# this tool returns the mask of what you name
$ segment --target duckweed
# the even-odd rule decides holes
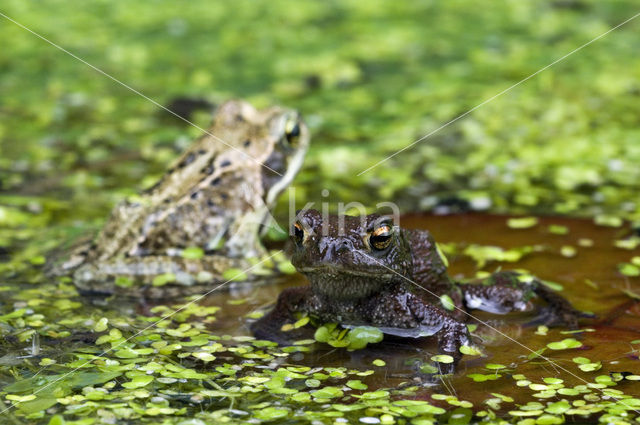
[[[246,281],[248,277],[246,272],[240,269],[233,268],[229,268],[223,272],[222,278],[226,281],[237,281],[239,282]]]
[[[566,338],[565,340],[549,343],[548,342],[547,347],[553,350],[562,350],[578,348],[582,346],[582,343],[573,338]]]
[[[204,251],[202,248],[198,247],[188,247],[183,250],[182,249],[181,256],[186,259],[196,260],[202,258],[204,255]]]
[[[460,347],[459,351],[463,354],[473,356],[478,356],[483,355],[482,351],[475,347],[464,345]]]
[[[533,227],[537,225],[539,221],[537,217],[520,217],[516,218],[511,218],[507,220],[507,226],[513,229],[524,229]]]
[[[502,377],[503,376],[497,373],[493,374],[484,374],[472,373],[474,374],[469,374],[466,376],[470,378],[475,382],[482,382],[496,380]]]
[[[519,248],[505,249],[501,247],[493,246],[483,246],[472,244],[464,249],[463,253],[476,261],[478,268],[482,268],[489,262],[495,261],[504,262],[518,262],[526,255],[539,249],[539,248],[527,246]]]
[[[569,232],[569,228],[566,226],[554,224],[555,225],[551,225],[548,227],[548,231],[553,234],[560,235],[567,235]]]
[[[434,362],[449,364],[454,362],[454,358],[453,357],[449,355],[442,354],[440,355],[435,355],[431,357],[431,360],[436,361]]]
[[[364,326],[355,327],[351,329],[342,329],[335,323],[331,323],[320,326],[316,330],[314,336],[316,341],[327,343],[334,347],[345,347],[351,350],[355,350],[364,348],[370,343],[376,343],[382,341],[383,337],[383,333],[378,329],[374,327]]]
[[[450,296],[446,294],[440,296],[440,302],[442,306],[445,310],[452,311],[456,308],[455,304]]]
[[[635,13],[631,2],[502,2],[491,8],[475,8],[472,14],[475,25],[467,25],[466,5],[383,2],[378,9],[358,2],[344,2],[339,10],[309,3],[292,6],[277,0],[246,7],[195,1],[180,9],[118,1],[70,9],[48,0],[35,5],[9,0],[2,10],[163,103],[174,96],[195,95],[217,102],[230,96],[243,96],[260,105],[280,103],[302,109],[316,140],[296,185],[308,200],[325,187],[336,199],[395,200],[408,211],[469,209],[522,214],[549,213],[593,216],[599,225],[621,227],[627,219],[638,222],[638,152],[633,143],[638,122],[630,112],[635,101],[634,30],[622,28],[561,65],[571,69],[542,75],[462,119],[362,177],[353,177],[368,163],[374,163],[478,103],[482,93],[496,93]],[[514,364],[473,366],[464,381],[518,386],[516,401],[497,392],[477,411],[470,402],[448,394],[433,394],[429,387],[380,387],[390,367],[351,369],[298,365],[299,357],[316,349],[307,339],[285,348],[263,341],[216,333],[214,324],[230,319],[220,314],[220,307],[194,303],[167,319],[177,304],[130,309],[118,300],[94,305],[79,297],[69,280],[42,278],[45,253],[68,237],[96,227],[116,200],[153,182],[181,148],[200,132],[164,119],[152,105],[88,71],[37,38],[8,23],[0,31],[5,41],[0,57],[8,65],[1,113],[10,117],[0,124],[0,271],[2,278],[0,385],[7,412],[6,422],[47,424],[154,423],[187,425],[262,422],[422,424],[520,421],[520,425],[560,423],[571,420],[623,424],[635,422],[640,404],[635,386],[639,378],[612,363],[571,356],[570,348],[586,348],[564,339],[547,348],[592,385],[539,377],[540,370],[556,373],[540,356],[514,358]],[[532,258],[545,247],[496,247],[470,244],[460,249],[480,267]],[[360,349],[383,338],[376,330],[328,328],[319,340],[344,350]],[[629,252],[640,247],[640,238],[621,231],[614,246]],[[635,279],[640,262],[635,252],[620,267],[621,278]],[[295,272],[287,258],[279,257],[254,272],[266,274],[273,265],[286,274]],[[509,221],[520,234],[543,220],[527,217]],[[439,243],[438,251],[444,263],[458,256]],[[195,260],[203,255],[199,248],[185,248],[182,257]],[[161,275],[152,283],[157,287],[173,282],[176,276]],[[225,280],[243,280],[242,270],[226,270]],[[194,113],[193,121],[205,126],[210,113]],[[578,253],[569,240],[562,242],[564,255]],[[561,237],[569,230],[556,224],[547,230]],[[596,245],[592,239],[579,238],[576,246],[586,248]],[[135,280],[119,277],[114,284],[131,288]],[[522,340],[539,340],[532,330],[523,329]],[[308,319],[299,318],[291,330],[306,328]],[[261,42],[246,37],[248,25]],[[284,233],[271,230],[272,239],[283,239]],[[426,373],[436,373],[434,366],[422,365]],[[424,40],[436,40],[424,50]],[[587,281],[584,290],[597,290]],[[465,348],[464,355],[480,355]]]

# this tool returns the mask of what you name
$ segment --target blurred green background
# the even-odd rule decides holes
[[[329,188],[331,200],[366,202],[396,201],[407,211],[425,210],[450,211],[470,209],[502,212],[599,216],[605,214],[640,220],[640,128],[640,18],[615,31],[358,178],[358,173],[639,12],[637,3],[630,1],[559,0],[551,1],[496,0],[483,5],[469,1],[357,1],[309,2],[291,1],[175,2],[163,1],[131,2],[118,0],[81,2],[4,0],[0,11],[165,106],[177,98],[205,99],[213,103],[238,96],[259,105],[281,104],[301,110],[313,131],[312,149],[296,185],[304,200],[321,201],[321,188]],[[56,206],[65,219],[102,220],[108,207],[123,196],[150,184],[199,131],[4,18],[0,18],[0,150],[0,186],[6,204],[14,194],[69,201]],[[211,114],[201,110],[191,118],[199,125],[206,126]]]

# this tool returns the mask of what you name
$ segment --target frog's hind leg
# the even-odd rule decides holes
[[[469,309],[477,309],[497,314],[504,314],[516,311],[529,311],[533,309],[532,300],[537,297],[546,303],[538,315],[530,324],[537,324],[553,326],[567,326],[571,328],[578,328],[578,318],[585,317],[593,317],[574,308],[569,301],[550,289],[537,279],[511,271],[496,272],[481,282],[465,284],[460,285],[463,295],[464,304]]]

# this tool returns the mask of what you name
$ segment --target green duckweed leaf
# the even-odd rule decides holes
[[[452,363],[454,362],[454,358],[452,356],[444,354],[439,354],[441,355],[435,355],[431,357],[431,360],[439,363],[443,363],[447,364]]]
[[[594,218],[595,225],[596,224],[600,226],[611,227],[618,227],[622,226],[623,222],[623,220],[619,217],[607,215],[599,215]]]
[[[312,392],[311,395],[315,398],[329,399],[334,398],[343,397],[343,392],[340,388],[329,386],[324,387]]]
[[[354,397],[364,399],[375,399],[386,398],[391,394],[387,391],[383,390],[377,390],[379,391],[367,392],[363,393],[360,395],[354,395]]]
[[[635,277],[640,276],[640,267],[637,266],[633,264],[627,263],[622,263],[618,265],[619,272],[626,276],[633,277]]]
[[[345,384],[349,387],[353,389],[360,390],[365,390],[369,387],[367,385],[363,383],[359,380],[350,380]]]
[[[125,388],[132,389],[140,388],[146,386],[152,382],[153,382],[154,378],[153,376],[149,375],[141,375],[139,376],[135,376],[130,382],[126,382],[121,385]]]
[[[288,274],[292,274],[296,273],[296,269],[295,268],[291,263],[290,261],[284,261],[277,264],[278,270],[283,273]]]
[[[540,280],[540,282],[546,286],[554,291],[555,291],[559,292],[564,290],[564,288],[561,284],[547,280]]]
[[[440,245],[436,242],[436,250],[438,254],[440,259],[445,266],[446,267],[448,268],[449,267],[449,263],[447,258],[442,249]]]
[[[374,359],[372,363],[374,366],[381,367],[386,365],[386,362],[380,359]]]
[[[577,251],[574,246],[567,245],[563,245],[565,246],[562,246],[560,251],[562,256],[569,258],[574,257],[577,255]]]
[[[428,414],[439,415],[443,414],[447,411],[442,408],[434,406],[425,401],[419,400],[399,400],[391,403],[395,406],[405,407],[407,410],[417,414]]]
[[[96,332],[102,332],[106,330],[107,328],[108,323],[108,319],[103,317],[95,324],[93,330]]]
[[[477,348],[472,346],[462,345],[459,350],[462,354],[469,355],[480,356],[484,354]]]
[[[515,218],[511,218],[507,220],[507,226],[513,229],[525,229],[533,227],[537,225],[539,221],[537,217],[519,217]]]
[[[446,294],[444,294],[440,296],[440,302],[442,306],[445,310],[452,311],[455,309],[455,304],[450,296]]]
[[[466,425],[470,423],[473,413],[470,409],[466,408],[456,408],[450,413],[448,424],[451,425]]]
[[[66,423],[63,416],[59,415],[55,415],[49,420],[48,425],[65,425]]]
[[[134,285],[134,281],[130,278],[125,276],[117,276],[114,282],[116,286],[124,288],[129,288],[133,286]]]
[[[599,361],[595,362],[591,362],[583,364],[578,365],[579,369],[585,372],[591,372],[596,371],[602,368],[602,363]]]
[[[470,378],[475,382],[482,382],[500,379],[501,375],[496,373],[488,374],[484,374],[472,373],[474,374],[469,374],[466,376]]]
[[[506,367],[506,366],[499,364],[493,364],[489,363],[485,365],[485,368],[491,370],[496,370],[505,369]]]
[[[235,268],[229,268],[222,273],[222,278],[226,281],[245,281],[248,279],[248,275],[243,270]]]
[[[268,407],[266,408],[257,410],[253,412],[254,416],[258,419],[264,421],[273,421],[283,419],[289,415],[289,410],[284,408]]]
[[[352,350],[355,349],[361,349],[365,347],[371,343],[377,343],[383,340],[383,332],[379,329],[374,327],[366,326],[359,326],[361,327],[356,327],[350,330],[347,336],[349,343],[348,348]]]
[[[549,404],[545,411],[549,413],[559,415],[564,413],[571,408],[571,405],[567,402],[563,400],[564,401],[560,401]]]
[[[569,228],[566,226],[561,225],[557,225],[553,224],[555,225],[551,225],[548,227],[548,231],[553,234],[560,235],[565,235],[569,233]]]
[[[153,278],[152,283],[153,286],[163,286],[176,281],[176,276],[172,273],[164,273],[166,274],[161,274]]]
[[[547,347],[553,350],[562,350],[578,348],[582,346],[582,343],[573,338],[568,338],[561,341],[553,342],[547,344]]]
[[[195,260],[200,259],[204,256],[204,251],[202,248],[195,246],[191,246],[193,247],[188,247],[182,250],[180,254],[183,258],[191,260]]]

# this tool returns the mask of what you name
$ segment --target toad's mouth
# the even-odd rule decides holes
[[[381,272],[374,269],[368,270],[349,268],[348,269],[340,266],[324,264],[298,268],[300,272],[304,273],[308,280],[314,293],[331,298],[347,300],[359,299],[371,296],[382,291],[384,287],[394,282],[393,274]]]
[[[389,271],[381,272],[378,270],[362,270],[327,264],[324,264],[311,267],[298,267],[297,270],[304,274],[313,274],[317,275],[319,274],[328,277],[335,277],[347,275],[352,276],[365,277],[379,279],[392,279],[395,275]]]

